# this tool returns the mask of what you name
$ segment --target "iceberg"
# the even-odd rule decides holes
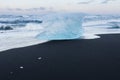
[[[84,15],[85,14],[79,13],[53,13],[49,14],[43,17],[43,23],[41,24],[45,25],[44,24],[48,25],[43,27],[45,27],[45,30],[41,33],[37,35],[37,38],[41,40],[62,40],[73,39],[77,39],[81,37],[82,37],[83,30],[82,26],[82,22]]]

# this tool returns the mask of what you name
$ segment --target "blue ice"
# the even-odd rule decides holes
[[[44,16],[43,24],[48,24],[44,31],[38,35],[37,36],[38,39],[45,40],[63,40],[72,39],[76,39],[81,38],[81,37],[83,33],[82,22],[84,15],[80,13],[54,13],[52,14],[51,14]],[[45,23],[44,21],[45,19]]]

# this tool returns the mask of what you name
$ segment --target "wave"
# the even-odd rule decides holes
[[[115,29],[120,28],[120,22],[109,22],[110,26],[113,26],[109,29],[114,29],[117,28]]]
[[[40,20],[31,20],[33,19],[29,20],[25,20],[21,19],[15,20],[8,19],[6,20],[2,19],[4,20],[0,20],[0,30],[12,30],[16,28],[20,28],[25,27],[29,24],[41,24],[43,22]]]
[[[10,26],[6,26],[2,25],[1,27],[0,25],[0,30],[12,30],[14,29]]]
[[[5,24],[19,24],[24,23],[22,24],[27,23],[42,23],[42,21],[36,20],[16,20],[14,21],[0,21],[0,23]]]
[[[83,26],[84,30],[84,34],[82,35],[84,35],[84,39],[92,39],[99,38],[101,37],[97,35],[100,34],[119,34],[120,32],[120,16],[114,16],[109,15],[105,16],[88,16],[84,18]]]
[[[82,39],[80,38],[88,39],[92,39],[99,38],[101,37],[97,35],[100,34],[116,34],[120,33],[120,17],[114,16],[95,16],[91,16],[83,17],[86,15],[79,13],[47,13],[49,14],[39,15],[41,16],[35,15],[22,15],[18,16],[12,15],[7,15],[9,16],[4,15],[0,16],[0,22],[1,20],[0,27],[0,47],[0,51],[2,51],[10,49],[22,47],[38,44],[48,40],[54,40],[73,39]],[[84,18],[84,21],[83,19]]]
[[[27,26],[29,24],[41,24],[43,22],[40,18],[40,16],[36,15],[0,15],[0,30],[13,30],[17,28],[21,28],[20,29]]]

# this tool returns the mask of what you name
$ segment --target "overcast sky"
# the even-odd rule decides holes
[[[49,9],[57,11],[76,11],[81,12],[92,13],[96,13],[111,14],[119,14],[120,12],[120,0],[0,0],[0,11],[2,11],[4,9],[16,8],[23,9],[36,8],[40,8],[44,10],[45,9]]]

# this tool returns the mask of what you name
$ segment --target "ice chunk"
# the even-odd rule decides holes
[[[81,37],[82,35],[83,30],[82,29],[82,22],[84,15],[80,13],[52,13],[54,14],[50,14],[43,17],[45,18],[42,18],[46,20],[43,20],[43,25],[46,24],[48,25],[44,27],[46,27],[46,28],[44,32],[39,34],[38,36],[37,34],[37,38],[43,40],[59,40],[72,39],[76,39]]]
[[[20,65],[20,69],[23,69],[25,67],[21,66]]]
[[[38,57],[38,60],[41,60],[42,58],[43,57]]]

